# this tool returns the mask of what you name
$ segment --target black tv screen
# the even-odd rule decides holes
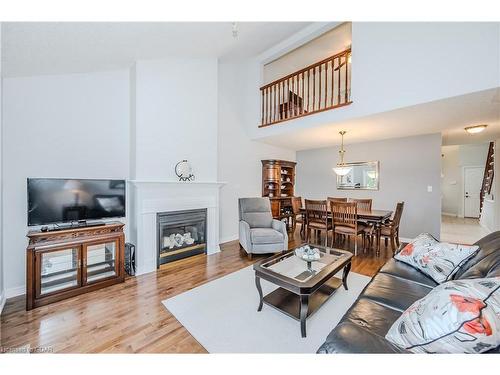
[[[29,226],[87,220],[121,217],[125,217],[125,180],[77,179],[62,179],[28,178],[27,182],[28,194],[28,222]]]

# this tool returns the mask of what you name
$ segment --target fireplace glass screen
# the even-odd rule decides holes
[[[165,263],[206,252],[206,220],[207,212],[205,208],[198,210],[192,210],[169,212],[159,213],[157,217],[158,225],[158,266]]]

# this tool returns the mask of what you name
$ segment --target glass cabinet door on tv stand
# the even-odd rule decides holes
[[[62,291],[79,287],[81,285],[80,268],[81,262],[79,246],[73,246],[69,247],[64,247],[56,248],[36,254],[36,265],[37,263],[36,277],[37,281],[36,296],[41,297],[57,293]]]
[[[118,273],[117,249],[119,245],[118,240],[112,240],[105,242],[101,242],[83,245],[83,278],[84,284],[91,284],[111,277],[115,277]]]

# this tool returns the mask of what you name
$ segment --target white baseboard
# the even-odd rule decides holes
[[[220,239],[220,244],[223,244],[229,242],[234,241],[239,239],[239,235],[237,233],[236,235],[230,236],[225,237]]]
[[[2,312],[6,302],[6,296],[5,298],[4,293],[1,293],[0,296],[0,316]]]
[[[458,217],[458,215],[453,213],[445,212],[441,212],[441,215],[446,216],[454,217]]]
[[[12,288],[6,289],[5,294],[5,298],[7,299],[25,294],[25,286],[23,285],[24,286],[20,286]]]

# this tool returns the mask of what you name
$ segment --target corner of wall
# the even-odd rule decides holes
[[[3,167],[2,169],[3,159],[2,155],[3,151],[3,106],[3,100],[2,91],[3,87],[2,70],[1,64],[2,58],[2,31],[3,25],[0,21],[0,314],[1,314],[6,301],[5,292],[4,268],[3,255],[3,187]]]

